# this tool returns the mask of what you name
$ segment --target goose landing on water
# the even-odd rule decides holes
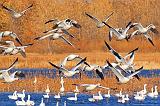
[[[130,75],[126,77],[123,75],[122,75],[120,70],[112,66],[109,62],[108,60],[107,62],[108,64],[111,69],[118,79],[117,79],[119,83],[126,83],[132,79],[133,77],[134,76],[140,72],[143,68],[143,67],[140,68]]]

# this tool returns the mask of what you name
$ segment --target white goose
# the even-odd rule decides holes
[[[157,86],[155,86],[154,92],[154,96],[157,97],[158,97],[158,93]]]
[[[96,24],[97,28],[101,28],[102,27],[106,25],[104,24],[103,21],[98,20],[97,18],[85,12],[86,15],[93,20]],[[112,13],[108,15],[104,21],[105,22],[107,22],[113,14],[115,12],[112,12]]]
[[[11,31],[2,31],[4,32],[0,32],[0,41],[2,41],[2,38],[5,37],[12,37],[14,39],[22,46],[22,42],[21,41],[17,35],[17,34]]]
[[[119,93],[115,94],[116,97],[122,97],[122,88]]]
[[[109,89],[107,94],[104,94],[104,97],[109,98],[111,97],[110,92],[110,91]]]
[[[125,103],[125,95],[122,95],[122,96],[118,98],[118,102],[121,103]]]
[[[76,93],[80,93],[79,88],[78,90],[78,86],[77,85],[74,91]]]
[[[46,24],[52,22],[53,22],[54,26],[53,25],[53,29],[63,29],[68,30],[73,26],[77,28],[81,28],[81,27],[75,20],[67,19],[61,21],[57,19],[52,19],[48,21],[44,24]]]
[[[68,61],[77,60],[82,60],[83,58],[78,55],[74,54],[69,54],[71,55],[66,56],[62,62],[61,62],[60,66],[63,67],[65,66]],[[87,65],[90,65],[86,62],[83,62]]]
[[[151,92],[147,94],[149,97],[154,98],[155,97],[154,92],[153,86],[151,89]]]
[[[71,84],[74,85],[79,86],[84,88],[84,91],[90,91],[95,89],[96,88],[101,88],[109,90],[110,88],[105,87],[101,86],[98,82],[98,84]]]
[[[105,41],[105,44],[106,46],[109,50],[114,56],[115,58],[118,63],[122,63],[126,65],[128,65],[128,67],[132,65],[133,64],[134,56],[134,52],[138,50],[138,48],[136,48],[131,51],[125,56],[124,57],[122,56],[115,50]],[[127,58],[130,57],[130,58],[127,62]]]
[[[123,75],[122,74],[120,70],[112,66],[109,62],[108,60],[107,62],[108,64],[111,69],[116,76],[119,83],[126,83],[132,79],[133,79],[133,75],[134,76],[140,72],[143,68],[143,67],[140,68],[128,76],[126,77]],[[123,70],[125,72],[122,68],[120,69]]]
[[[14,55],[19,53],[25,58],[26,57],[25,48],[28,48],[26,47],[30,46],[34,44],[29,44],[21,46],[16,46],[15,47],[14,42],[10,41],[3,41],[3,44],[9,44],[8,48],[7,46],[0,46],[0,48],[2,52],[3,55]],[[2,44],[2,41],[1,42]]]
[[[82,69],[84,71],[93,71],[95,75],[96,74],[102,79],[100,80],[104,80],[104,75],[102,69],[102,67],[98,65],[94,64],[89,65],[87,62],[88,65],[83,66]]]
[[[16,105],[19,106],[26,106],[26,103],[23,97],[21,97],[21,101],[19,100],[15,101]]]
[[[145,95],[147,94],[147,89],[146,88],[147,84],[144,84],[144,86],[143,90],[142,90],[138,93]]]
[[[28,95],[28,100],[27,98],[26,105],[29,106],[34,106],[35,103],[33,103],[35,102],[30,100],[30,95]]]
[[[73,47],[75,47],[71,42],[64,37],[63,33],[56,32],[60,29],[57,29],[57,30],[44,36],[38,37],[37,37],[33,40],[43,40],[47,38],[49,38],[49,40],[56,40],[60,39],[64,41],[66,43]]]
[[[61,93],[63,94],[65,90],[64,87],[64,81],[62,76],[61,78],[61,82],[60,80],[61,85],[60,92]]]
[[[60,99],[61,98],[60,93],[60,91],[58,94],[53,97],[56,99]]]
[[[121,31],[123,32],[118,31],[114,28],[107,24],[108,23],[103,22],[108,28],[109,26],[110,31],[109,36],[109,40],[111,41],[113,34],[112,36],[112,31],[116,36],[118,40],[121,40],[126,39],[128,42],[128,38],[129,34],[126,32],[131,28],[132,24],[130,21],[124,30]]]
[[[83,63],[86,61],[86,58],[83,59],[74,67],[70,70],[63,68],[65,67],[60,67],[50,62],[49,62],[51,65],[59,70],[59,73],[63,72],[61,73],[63,73],[65,77],[71,77],[76,74],[79,73],[81,75],[80,70],[78,69],[81,65]],[[81,77],[82,76],[80,76],[80,77]]]
[[[67,100],[73,101],[77,101],[77,94],[76,92],[74,97],[68,97]]]
[[[124,99],[125,101],[129,101],[129,96],[130,95],[126,94]]]
[[[17,58],[8,69],[2,70],[0,70],[0,74],[1,73],[3,78],[5,82],[10,83],[19,79],[20,78],[15,78],[17,71],[16,71],[13,73],[9,75],[9,72],[8,71],[15,67],[16,63],[17,65],[18,59],[19,58]]]
[[[46,94],[42,96],[47,99],[50,97],[48,92],[47,94],[46,92]]]
[[[25,98],[25,90],[22,90],[22,93],[17,93],[17,96],[21,98]]]
[[[18,18],[22,17],[25,13],[27,11],[32,7],[33,7],[33,4],[31,5],[24,10],[20,12],[16,12],[16,11],[3,5],[1,6],[11,14],[13,18]]]
[[[47,83],[47,87],[45,91],[46,93],[50,93],[49,85]]]
[[[154,44],[152,40],[152,39],[148,33],[150,31],[151,31],[156,34],[160,33],[156,30],[156,27],[152,24],[148,25],[147,27],[143,27],[141,23],[133,23],[132,26],[138,28],[138,30],[134,31],[129,38],[130,38],[136,35],[143,34],[152,45],[154,46]]]
[[[39,106],[45,106],[45,104],[43,99],[42,97],[41,102]]]
[[[137,93],[138,94],[134,95],[134,99],[138,100],[139,101],[143,101],[145,99],[145,95],[141,93],[137,92]]]
[[[17,100],[18,99],[17,92],[16,90],[12,95],[8,95],[8,98],[13,100]]]
[[[37,84],[37,79],[35,75],[33,83],[34,85]]]
[[[102,97],[101,91],[98,91],[98,96],[93,95],[93,99],[96,101],[103,100],[103,95]]]

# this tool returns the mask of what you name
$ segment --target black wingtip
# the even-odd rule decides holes
[[[111,50],[111,47],[109,45],[106,41],[104,41],[108,49]]]
[[[153,42],[149,37],[148,40],[153,46],[155,46]]]
[[[102,24],[103,23],[110,28],[113,28],[105,22],[103,20]]]
[[[108,60],[106,60],[108,65],[110,66],[108,67],[113,67]]]

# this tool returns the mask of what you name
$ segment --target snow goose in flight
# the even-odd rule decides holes
[[[128,38],[129,34],[126,32],[132,27],[132,23],[130,21],[127,26],[123,31],[122,29],[122,32],[119,31],[107,24],[108,23],[103,22],[108,28],[109,26],[110,31],[109,32],[109,40],[111,41],[113,35],[111,34],[114,33],[118,39],[119,40],[120,40],[126,39],[128,42]]]
[[[117,79],[119,83],[126,83],[132,79],[133,77],[134,76],[140,72],[143,68],[143,67],[140,68],[133,73],[126,77],[123,75],[122,75],[121,71],[117,68],[113,67],[109,62],[108,60],[107,62],[108,64],[111,69],[118,79]],[[122,70],[124,71],[123,68]]]
[[[77,59],[78,60],[82,60],[83,58],[78,55],[74,54],[72,54],[68,55],[67,57],[65,57],[63,61],[62,61],[60,66],[63,67],[66,65],[67,61],[71,61]],[[87,65],[90,66],[87,62],[86,62],[83,63]]]
[[[147,27],[143,27],[141,23],[134,23],[133,22],[132,27],[135,27],[139,29],[135,31],[128,37],[130,38],[137,35],[142,34],[143,34],[152,45],[155,46],[150,35],[148,34],[150,30],[151,31],[156,34],[158,34],[159,33],[156,28],[153,24],[148,25]]]
[[[25,48],[28,48],[26,47],[30,46],[34,44],[28,44],[21,46],[16,46],[15,47],[14,42],[10,41],[2,41],[4,42],[1,41],[0,43],[3,44],[8,45],[6,44],[10,45],[8,47],[6,46],[0,46],[1,52],[3,55],[14,55],[19,53],[25,58],[26,57]]]
[[[104,75],[102,70],[102,66],[101,68],[100,66],[95,64],[90,64],[92,65],[87,65],[83,66],[82,71],[93,71],[95,75],[95,73],[102,79],[100,80],[104,80]]]
[[[109,90],[110,88],[105,87],[101,86],[98,82],[98,84],[73,84],[71,85],[79,86],[84,88],[84,91],[90,91],[95,89],[96,88],[101,88]]]
[[[17,71],[16,71],[13,73],[9,75],[9,72],[8,71],[15,67],[15,66],[18,62],[18,57],[11,65],[8,69],[0,70],[0,74],[1,72],[5,82],[8,83],[18,80],[20,78],[15,78],[15,75]]]
[[[69,30],[72,26],[73,28],[73,26],[77,28],[81,28],[81,27],[80,23],[79,25],[77,21],[73,20],[72,20],[68,18],[68,19],[63,20],[61,21],[57,19],[52,19],[44,23],[46,24],[52,22],[53,22],[54,26],[51,28],[56,29],[62,29]]]
[[[33,40],[43,40],[47,38],[49,38],[49,40],[56,40],[61,39],[62,40],[71,46],[75,48],[75,46],[68,40],[64,37],[63,33],[61,33],[57,32],[58,28],[56,31],[48,34],[44,36],[38,37],[37,37]]]
[[[20,12],[16,12],[16,11],[6,6],[5,7],[2,3],[2,7],[9,12],[12,16],[12,17],[17,19],[23,16],[27,10],[28,11],[32,6],[33,8],[33,4],[32,4],[29,6],[24,10]]]
[[[95,17],[85,12],[85,16],[86,15],[93,20],[96,24],[97,28],[101,28],[102,27],[106,25],[104,24],[103,21],[101,21]],[[112,13],[108,15],[104,21],[104,22],[107,22],[113,14],[115,12],[112,12]]]
[[[9,36],[13,38],[22,46],[22,42],[21,41],[17,35],[17,34],[11,31],[2,31],[4,32],[0,32],[0,41],[2,41],[2,38],[5,37]]]
[[[122,56],[116,51],[105,41],[105,44],[109,50],[114,56],[117,62],[119,63],[128,64],[132,64],[134,59],[134,52],[138,50],[138,48],[135,49],[131,51],[124,57]],[[126,59],[129,55],[130,57],[130,61],[127,62]]]
[[[61,73],[63,73],[65,77],[71,77],[76,74],[79,73],[81,78],[81,73],[79,67],[80,67],[82,63],[84,63],[85,60],[86,62],[86,58],[83,59],[74,67],[70,70],[63,68],[65,67],[60,67],[50,62],[49,62],[51,65],[59,70],[59,73],[63,72]]]

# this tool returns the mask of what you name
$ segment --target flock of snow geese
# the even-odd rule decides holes
[[[71,54],[64,58],[64,59],[59,66],[51,62],[49,62],[50,65],[58,70],[59,74],[61,77],[61,84],[60,93],[59,93],[53,97],[60,100],[62,92],[64,92],[63,77],[71,77],[75,75],[75,74],[79,74],[81,79],[82,72],[93,71],[102,80],[104,80],[104,76],[103,71],[109,68],[115,75],[118,83],[126,83],[135,77],[139,80],[138,74],[143,68],[143,66],[137,69],[134,68],[135,64],[134,62],[135,52],[140,48],[136,48],[128,53],[124,57],[115,50],[105,40],[105,44],[109,51],[115,58],[115,62],[111,63],[107,59],[105,65],[101,66],[94,64],[89,64],[86,57],[82,57],[79,55]],[[94,16],[86,12],[85,13],[86,17],[88,17],[95,22],[97,28],[108,27],[109,29],[109,41],[111,41],[114,35],[118,40],[129,40],[134,37],[142,35],[154,46],[155,46],[151,37],[149,34],[151,32],[158,34],[156,27],[152,23],[146,27],[142,26],[141,23],[132,23],[131,21],[123,28],[115,28],[108,24],[108,20],[109,21],[114,12],[108,15],[105,20],[101,21]],[[43,32],[44,34],[43,36],[39,36],[34,39],[34,41],[40,41],[45,39],[54,40],[63,40],[67,44],[75,48],[80,49],[73,45],[70,41],[64,37],[66,35],[80,40],[68,31],[71,27],[79,28],[83,27],[76,21],[68,18],[63,20],[55,19],[49,20],[44,24],[53,23],[52,29],[47,30]],[[0,54],[5,55],[15,55],[19,53],[25,58],[26,54],[25,49],[28,47],[33,45],[35,43],[24,44],[15,32],[9,31],[0,32]],[[93,95],[93,98],[87,99],[92,102],[101,100],[105,97],[110,99],[110,92],[111,88],[104,87],[99,84],[72,84],[76,86],[75,93],[75,97],[70,97],[66,99],[68,100],[77,101],[77,94],[81,92],[78,89],[78,87],[83,87],[85,91],[90,91],[96,88],[102,88],[108,90],[108,94],[104,94],[104,97],[99,90],[98,95]],[[8,72],[13,68],[14,68],[18,61],[18,57],[11,65],[8,69],[0,70],[0,79],[4,79],[5,82],[10,83],[19,79],[19,77],[26,77],[21,71],[16,71],[13,73]],[[12,95],[7,96],[11,99],[17,100],[16,103],[18,105],[34,105],[34,101],[30,101],[30,95],[28,95],[28,100],[26,101],[24,100],[25,96],[25,89],[22,94],[18,94],[16,90]],[[158,95],[157,86],[151,89],[152,93],[147,93],[146,83],[143,90],[138,92],[133,96],[137,100],[144,100],[147,95],[151,97],[157,97]],[[18,12],[3,4],[2,3],[2,8],[10,14],[13,18],[18,19],[22,17],[28,11],[34,6],[33,4],[29,6],[21,12]],[[115,96],[119,97],[118,102],[124,103],[130,99],[128,94],[124,95],[121,90],[120,93],[116,94]],[[70,69],[65,68],[68,61],[72,61],[74,60],[78,60],[78,62],[75,66]],[[14,41],[2,40],[7,37],[10,37],[19,43],[20,46],[15,46]],[[49,94],[50,92],[49,87],[47,84],[46,95],[43,95],[44,98],[49,98]],[[45,106],[45,104],[42,97],[42,101],[40,106]],[[134,29],[135,31],[131,33],[127,32],[131,29]],[[34,85],[38,81],[35,77]],[[16,99],[21,98],[21,101]],[[64,104],[66,105],[66,101]]]

